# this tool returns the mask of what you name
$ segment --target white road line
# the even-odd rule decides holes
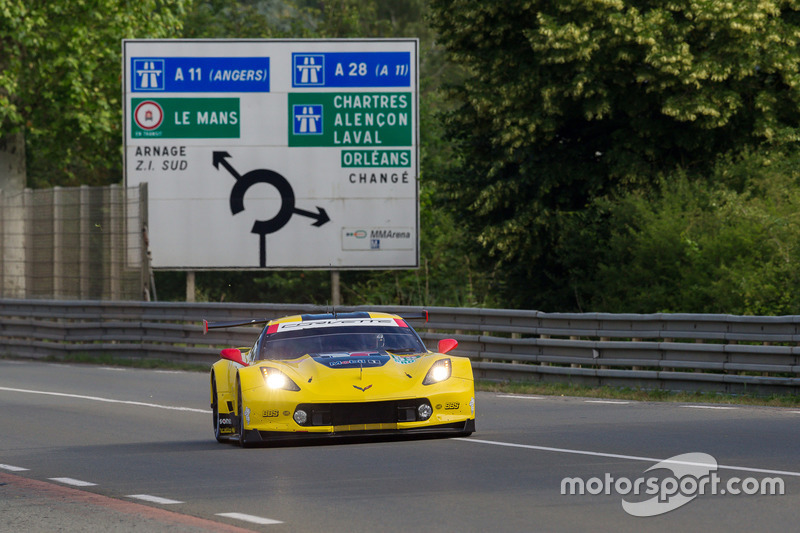
[[[55,396],[89,400],[110,403],[115,403],[139,406],[158,408],[170,410],[193,412],[207,414],[211,414],[210,410],[192,408],[175,406],[171,406],[133,401],[126,401],[107,398],[70,394],[46,391],[41,391],[3,387],[0,387],[0,391],[24,393]]]
[[[585,400],[585,403],[607,404],[624,405],[632,403],[628,401],[606,400]]]
[[[167,505],[184,503],[185,502],[150,495],[144,494],[128,495],[127,497],[150,502],[155,503]]]
[[[89,482],[75,479],[71,478],[64,477],[62,478],[49,478],[50,480],[73,486],[81,487],[96,486],[96,484]]]
[[[4,464],[0,464],[0,469],[15,472],[27,471],[30,470],[26,468],[9,465]]]
[[[252,523],[264,525],[279,524],[283,523],[283,522],[267,518],[251,515],[240,513],[217,513],[216,516],[218,516],[240,520]]]
[[[719,406],[699,405],[685,405],[681,406],[685,408],[704,409],[729,410],[735,410],[739,409],[738,407],[726,406]]]
[[[499,394],[495,397],[502,398],[527,399],[534,400],[538,400],[545,399],[542,397],[533,396],[517,395]]]
[[[481,444],[486,444],[505,447],[509,447],[551,452],[573,454],[629,460],[651,462],[667,462],[675,464],[682,464],[692,466],[708,466],[697,463],[692,463],[681,461],[663,460],[665,459],[597,452],[581,450],[564,449],[558,448],[491,441],[472,438],[463,438],[457,437],[451,440],[456,440]],[[721,469],[760,473],[800,477],[800,472],[763,469],[725,465],[720,465],[716,466]]]

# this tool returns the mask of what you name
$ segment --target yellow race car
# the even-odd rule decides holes
[[[222,359],[214,364],[210,373],[210,393],[215,437],[219,442],[234,441],[243,446],[280,439],[364,435],[411,434],[434,432],[466,437],[475,430],[475,399],[472,369],[469,358],[447,355],[458,343],[452,339],[439,340],[437,352],[428,351],[406,319],[422,318],[425,313],[415,316],[368,312],[344,313],[290,316],[278,319],[204,323],[207,329],[249,324],[266,324],[250,348],[229,348],[221,351]]]

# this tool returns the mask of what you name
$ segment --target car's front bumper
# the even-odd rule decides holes
[[[475,409],[474,386],[472,380],[452,379],[449,383],[425,388],[423,395],[390,398],[378,397],[333,401],[328,399],[288,392],[263,394],[257,389],[244,392],[243,429],[258,433],[264,441],[273,438],[322,436],[335,436],[361,434],[389,434],[441,432],[446,433],[468,433],[474,431]],[[431,413],[429,417],[420,417],[419,408],[422,404],[430,406]],[[299,422],[295,415],[301,409],[307,418]]]

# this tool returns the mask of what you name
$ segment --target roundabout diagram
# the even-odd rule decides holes
[[[231,156],[227,151],[213,151],[213,165],[218,171],[221,165],[237,180],[230,192],[229,203],[232,215],[236,215],[245,210],[244,201],[244,196],[251,187],[257,184],[268,184],[275,188],[280,196],[281,203],[280,210],[270,219],[256,219],[250,232],[259,235],[259,264],[262,268],[267,266],[266,236],[276,232],[283,228],[295,214],[313,219],[312,226],[319,227],[330,221],[328,214],[324,208],[317,206],[317,213],[295,207],[295,195],[291,185],[285,177],[275,171],[266,169],[256,169],[240,175],[228,160]]]

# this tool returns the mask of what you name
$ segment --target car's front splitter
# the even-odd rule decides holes
[[[356,429],[351,426],[352,429],[342,430],[332,430],[328,432],[318,432],[296,431],[291,432],[277,431],[264,431],[252,430],[248,431],[248,440],[259,440],[265,442],[296,440],[340,439],[351,437],[367,437],[428,435],[457,436],[467,436],[475,431],[475,418],[459,422],[400,429],[392,428],[390,424],[377,424],[373,426],[384,426],[382,427],[366,427],[362,429]]]

